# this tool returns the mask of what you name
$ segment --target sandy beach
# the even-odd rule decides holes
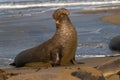
[[[100,66],[104,63],[110,62],[111,60],[115,60],[119,59],[119,63],[120,61],[120,57],[102,57],[100,58],[90,58],[81,60],[81,62],[83,62],[86,64],[80,64],[73,66],[57,67],[49,67],[39,68],[41,67],[35,68],[29,67],[15,68],[11,68],[3,69],[4,71],[2,72],[1,70],[0,74],[1,74],[0,76],[7,76],[3,78],[6,78],[4,79],[0,78],[0,80],[40,80],[38,79],[43,80],[84,80],[82,79],[87,80],[99,80],[99,77],[105,76],[105,79],[101,78],[100,80],[120,80],[119,76],[120,74],[117,74],[117,72],[119,72],[120,66],[120,64],[117,63],[116,65],[114,62],[114,67],[112,67],[112,64],[105,69],[112,68],[114,69],[111,69],[107,71],[97,69],[96,67]],[[110,74],[109,76],[104,75],[107,74],[109,71],[110,71],[114,74]],[[118,68],[116,73],[115,71],[116,69],[114,68],[118,67],[119,67],[119,70]],[[81,75],[85,77],[84,78],[82,77],[81,76]],[[103,71],[105,72],[102,72]]]
[[[105,16],[99,19],[101,20],[101,21],[114,24],[116,25],[120,25],[120,9],[107,9],[103,10],[94,10],[88,11],[90,10],[81,12],[79,13],[86,14],[106,14],[104,13],[108,14],[112,14],[109,16]],[[111,8],[116,6],[102,6],[104,7],[99,7],[100,8]],[[98,7],[97,7],[97,8],[98,8]]]

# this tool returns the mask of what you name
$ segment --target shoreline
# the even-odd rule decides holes
[[[120,9],[107,9],[103,10],[90,10],[92,11],[86,10],[87,11],[78,12],[76,13],[85,14],[112,14],[109,16],[104,16],[101,18],[100,19],[101,21],[112,24],[119,25],[120,25]],[[113,7],[115,6],[102,6],[100,7],[97,8],[104,8]],[[118,7],[120,7],[119,5]]]

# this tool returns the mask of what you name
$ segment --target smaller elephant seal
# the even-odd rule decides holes
[[[69,15],[69,11],[67,9],[63,8],[59,9],[58,9],[54,11],[53,16],[54,21],[55,19],[56,27],[56,32],[52,38],[45,42],[35,47],[28,49],[24,51],[23,51],[16,56],[13,64],[11,64],[17,67],[21,67],[26,65],[27,64],[31,65],[31,66],[33,65],[29,63],[36,63],[40,62],[45,63],[49,63],[53,66],[60,65],[60,66],[64,66],[76,64],[75,59],[74,59],[77,46],[77,33],[68,16]]]
[[[117,37],[113,37],[110,42],[109,45],[110,50],[118,52],[120,55],[120,36],[115,36]]]

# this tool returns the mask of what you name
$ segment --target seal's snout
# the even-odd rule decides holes
[[[58,9],[54,11],[53,16],[54,19],[57,20],[62,16],[60,15],[66,15],[66,16],[70,14],[68,10],[64,8],[60,8],[62,9]]]

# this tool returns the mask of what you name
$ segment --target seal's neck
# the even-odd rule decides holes
[[[61,38],[63,42],[65,38],[73,34],[76,34],[74,33],[75,31],[75,30],[68,16],[66,15],[62,17],[59,17],[58,23],[56,20],[56,32],[53,38],[53,39],[57,40],[59,38],[60,40]]]
[[[75,30],[68,16],[64,16],[62,19],[60,16],[58,24],[56,21],[56,30],[55,37],[53,38],[62,37],[67,37],[67,36],[72,34],[74,31],[72,30]]]

